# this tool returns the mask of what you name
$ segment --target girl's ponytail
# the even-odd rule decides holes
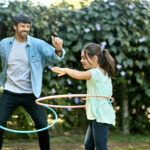
[[[111,77],[113,77],[115,72],[115,61],[108,51],[108,50],[105,49],[103,50],[102,51],[98,56],[99,56],[99,64],[101,68],[103,68],[106,72],[107,70],[108,75]]]

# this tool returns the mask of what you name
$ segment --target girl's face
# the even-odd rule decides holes
[[[82,52],[81,52],[81,63],[82,63],[84,69],[91,69],[91,68],[96,68],[97,67],[97,60],[96,60],[97,58],[95,59],[95,56],[91,58],[88,56],[88,54],[85,57],[84,50],[82,50]],[[97,57],[97,56],[96,56]]]

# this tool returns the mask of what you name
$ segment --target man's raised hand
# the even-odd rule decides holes
[[[52,43],[56,50],[61,50],[62,49],[63,41],[61,38],[57,37],[51,36],[52,40]]]

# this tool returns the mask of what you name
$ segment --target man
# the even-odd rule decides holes
[[[0,125],[6,126],[7,121],[12,114],[14,110],[19,106],[23,106],[31,116],[34,122],[37,130],[47,126],[47,122],[45,109],[41,106],[35,104],[35,99],[39,97],[41,92],[42,84],[42,77],[43,69],[45,65],[46,61],[54,63],[60,60],[64,57],[65,52],[62,48],[63,40],[58,37],[53,37],[52,35],[52,39],[53,47],[44,41],[30,36],[28,34],[30,30],[31,20],[29,16],[25,14],[17,14],[13,19],[13,27],[15,31],[15,36],[13,37],[3,39],[0,43],[0,54],[2,66],[2,72],[0,76],[0,85],[4,86],[4,91],[0,100]],[[50,148],[49,139],[50,141],[48,130],[44,130],[46,131],[38,132],[40,149],[43,150],[49,150]],[[4,130],[0,129],[0,150],[2,147],[3,131]]]

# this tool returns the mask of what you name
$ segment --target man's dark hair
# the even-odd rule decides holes
[[[15,17],[14,15],[13,21],[13,25],[16,25],[21,22],[26,23],[32,24],[30,23],[32,22],[30,17],[26,14],[22,13],[17,14]]]

